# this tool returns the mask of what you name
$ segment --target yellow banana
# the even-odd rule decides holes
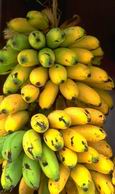
[[[46,109],[50,108],[53,104],[55,100],[58,93],[58,86],[52,82],[50,81],[48,81],[45,86],[42,92],[40,93],[38,101],[39,105],[42,109]],[[46,97],[47,95],[47,99]]]
[[[70,149],[65,147],[63,148],[62,149],[58,151],[59,159],[61,162],[62,163],[66,166],[70,168],[70,169],[74,168],[77,164],[77,153],[76,153]]]
[[[109,175],[107,175],[97,172],[91,171],[91,175],[96,187],[99,192],[99,193],[104,194],[114,194],[114,190],[115,192],[114,187],[112,184],[111,179]]]
[[[90,147],[91,146],[98,151],[98,153],[102,154],[107,157],[109,158],[113,157],[111,156],[113,155],[111,146],[108,144],[106,140],[100,140],[102,141],[94,142],[89,142]]]
[[[70,176],[65,186],[66,194],[78,194],[78,191],[75,183],[72,179]]]
[[[66,147],[76,152],[83,152],[88,150],[88,147],[86,139],[79,133],[77,132],[78,131],[71,128],[66,129],[68,130],[63,130],[63,133],[64,143]]]
[[[49,76],[51,80],[54,84],[58,84],[62,83],[67,80],[67,71],[65,67],[59,64],[55,64],[55,65],[49,68]]]
[[[44,114],[39,113],[34,115],[33,115],[31,119],[31,126],[36,132],[40,133],[44,133],[49,127],[49,122],[47,118]]]
[[[62,110],[67,107],[66,106],[65,98],[60,94],[59,94],[56,100],[55,105],[55,109],[58,110]]]
[[[104,101],[106,100],[104,100],[100,97],[101,98],[101,102],[100,106],[96,107],[98,106],[93,106],[91,107],[100,111],[104,114],[107,115],[109,111],[109,107],[107,103]]]
[[[40,87],[44,86],[46,82],[48,79],[48,70],[46,68],[42,67],[36,67],[38,68],[34,68],[31,72],[29,78],[31,83],[36,86],[39,87]]]
[[[8,115],[3,113],[1,113],[0,116],[0,137],[1,137],[7,134],[7,131],[5,129],[5,125]]]
[[[70,78],[76,80],[80,80],[80,81],[84,80],[90,76],[90,71],[89,67],[81,63],[77,63],[77,64],[73,66],[67,67],[67,72],[68,78]]]
[[[102,57],[104,54],[104,53],[101,47],[99,47],[91,51],[94,56],[98,57]]]
[[[54,181],[51,179],[49,179],[48,183],[48,187],[51,194],[57,194],[61,192],[63,190],[68,179],[70,174],[70,172],[69,168],[65,166],[62,164],[60,164],[59,169],[60,173],[60,177],[58,181]]]
[[[111,174],[111,173],[113,170],[114,165],[112,161],[113,160],[111,160],[105,156],[101,154],[99,154],[99,161],[96,163],[86,164],[86,167],[91,170],[93,170],[99,172],[103,174]]]
[[[85,83],[77,82],[76,83],[78,87],[79,92],[78,99],[83,102],[87,104],[96,105],[94,106],[99,106],[101,103],[101,99],[98,93],[92,88],[86,84]]]
[[[89,123],[90,119],[90,116],[88,112],[84,110],[86,109],[79,107],[67,107],[69,108],[65,108],[64,111],[70,116],[71,120],[71,125],[83,125]]]
[[[89,186],[87,191],[84,191],[81,187],[77,186],[78,192],[78,194],[96,194],[95,189],[96,191],[95,185],[93,181],[90,181]]]
[[[81,125],[73,127],[72,128],[74,131],[80,134],[85,137],[87,141],[97,142],[98,141],[102,140],[106,137],[106,133],[100,126],[90,125],[92,124],[88,124],[84,125]]]
[[[24,179],[23,177],[20,181],[19,186],[19,194],[34,194],[34,190],[27,185],[24,180]]]
[[[76,84],[73,80],[70,79],[67,79],[65,82],[60,84],[59,87],[61,93],[66,99],[71,100],[76,100],[77,96],[78,98],[79,92],[78,88]]]
[[[60,129],[67,129],[71,124],[71,119],[69,115],[63,110],[55,110],[51,112],[48,116],[49,124],[50,122],[50,127]]]

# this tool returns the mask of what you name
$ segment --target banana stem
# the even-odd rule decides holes
[[[58,7],[58,0],[52,0],[52,9],[54,20],[54,24],[56,28],[58,25],[57,11]]]

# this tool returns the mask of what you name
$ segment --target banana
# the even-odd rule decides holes
[[[77,53],[76,55],[71,49],[67,48],[58,48],[54,50],[55,56],[55,62],[62,65],[66,66],[70,66],[75,65],[78,61]]]
[[[95,142],[102,140],[106,137],[106,132],[99,126],[92,125],[90,124],[85,124],[87,125],[83,125],[72,127],[71,129],[80,134],[88,141]]]
[[[8,115],[8,116],[5,123],[5,130],[8,132],[12,132],[22,129],[28,121],[29,119],[29,113],[26,111],[18,111],[18,112]]]
[[[48,118],[50,125],[50,127],[58,129],[67,129],[71,124],[71,119],[69,115],[63,110],[56,110],[52,111],[48,116]]]
[[[60,150],[58,152],[59,161],[69,168],[71,169],[75,167],[77,164],[77,159],[78,161],[77,154],[78,153],[76,153],[70,149],[65,147]]]
[[[101,98],[101,102],[100,106],[96,107],[98,106],[93,106],[91,107],[100,111],[105,115],[107,115],[109,111],[109,107],[107,103],[104,101],[106,100],[104,100],[100,97]]]
[[[0,165],[3,159],[2,152],[5,140],[7,139],[8,135],[0,137]]]
[[[94,56],[97,57],[101,57],[105,54],[104,53],[101,47],[99,47],[91,51]]]
[[[99,106],[101,103],[101,99],[98,93],[92,88],[86,84],[81,82],[76,82],[76,83],[78,87],[79,92],[78,99],[83,102],[87,104],[96,105],[94,106]]]
[[[38,194],[50,194],[48,188],[48,180],[46,176],[42,173],[40,179],[40,183],[38,191]]]
[[[34,68],[31,72],[29,78],[30,82],[34,85],[38,87],[40,87],[44,86],[46,82],[48,79],[48,72],[46,68],[42,67],[36,67],[38,68]]]
[[[45,36],[43,33],[44,32],[38,31],[32,31],[29,35],[28,39],[30,44],[32,48],[40,50],[38,49],[40,49],[44,48],[46,43]]]
[[[4,191],[6,191],[10,190],[10,191],[14,188],[15,188],[19,181],[21,177],[22,173],[22,162],[23,154],[21,154],[16,160],[12,162],[9,162],[5,160],[4,159],[3,166],[1,177],[1,185]]]
[[[42,148],[41,139],[40,135],[36,132],[34,130],[30,129],[31,130],[26,131],[23,137],[23,143],[22,141],[24,151],[27,156],[31,159],[33,160],[37,160],[41,158],[42,156]]]
[[[44,48],[40,50],[38,54],[38,59],[40,63],[43,67],[48,68],[54,65],[55,59],[55,54],[53,50],[49,48]]]
[[[44,174],[49,178],[55,181],[59,180],[60,176],[59,165],[56,155],[53,150],[51,150],[43,141],[42,147],[43,145],[43,151],[41,159],[39,161],[41,167]]]
[[[64,35],[65,33],[65,38],[61,45],[61,46],[66,47],[67,47],[75,42],[75,41],[83,36],[84,36],[85,32],[85,30],[80,26],[71,26],[73,27],[69,27],[63,30]]]
[[[75,183],[71,177],[68,178],[70,179],[68,179],[66,184],[65,187],[66,193],[63,194],[78,194],[78,191]]]
[[[97,153],[99,153],[109,158],[113,157],[111,156],[113,155],[111,146],[108,144],[106,140],[100,140],[102,141],[94,142],[89,142],[90,147],[91,146],[99,152]]]
[[[60,46],[61,44],[61,42],[62,44],[65,38],[65,33],[59,28],[53,28],[51,29],[47,32],[46,37],[47,46],[50,48],[54,49]]]
[[[58,151],[62,149],[64,146],[64,141],[62,133],[56,129],[51,129],[51,128],[47,130],[43,135],[44,142],[45,142],[50,149],[54,151]]]
[[[90,181],[88,190],[86,191],[84,191],[81,187],[77,186],[78,192],[78,194],[96,194],[96,190],[95,185],[93,181]]]
[[[81,164],[77,164],[77,166],[71,170],[71,174],[70,175],[72,179],[73,179],[77,186],[79,186],[82,190],[87,192],[89,188],[90,183],[92,180],[92,178],[90,172],[85,166]]]
[[[60,84],[67,80],[67,71],[65,67],[59,64],[57,64],[53,65],[53,66],[49,68],[49,76],[51,80],[54,84]]]
[[[91,175],[94,182],[98,191],[100,192],[98,193],[107,194],[114,194],[114,186],[112,185],[111,178],[110,179],[109,175],[107,175],[100,173],[92,171],[91,170]]]
[[[89,76],[90,78],[90,71],[89,67],[81,63],[78,63],[73,66],[67,67],[67,74],[68,78],[81,81],[84,80],[86,80]]]
[[[23,33],[27,33],[32,31],[36,29],[35,28],[29,24],[26,18],[13,18],[15,19],[11,19],[7,24],[7,27],[12,30],[18,32]]]
[[[70,116],[71,120],[71,125],[83,125],[89,123],[91,118],[90,119],[90,114],[84,109],[86,108],[76,107],[67,107],[69,108],[65,108],[64,111]]]
[[[100,44],[99,40],[95,37],[90,35],[87,35],[83,36],[77,40],[71,45],[69,46],[72,47],[83,48],[89,50],[97,49],[98,48]]]
[[[96,163],[86,164],[86,167],[91,170],[93,170],[99,172],[103,174],[111,174],[112,170],[113,172],[114,165],[112,161],[108,158],[105,156],[101,154],[99,154],[99,161]]]
[[[15,132],[7,136],[6,137],[2,150],[2,157],[9,162],[11,162],[17,160],[17,159],[21,153],[22,151],[22,141],[25,131],[19,131]]]
[[[23,177],[22,177],[20,182],[19,185],[19,191],[18,189],[19,194],[34,194],[34,189],[30,188],[25,182]]]
[[[94,125],[103,126],[104,123],[106,118],[105,119],[105,115],[100,111],[92,108],[85,108],[85,111],[88,112],[89,116],[90,114],[91,119],[89,123]]]
[[[90,163],[88,164],[93,163],[97,163],[99,159],[99,153],[96,151],[97,150],[92,147],[88,146],[88,151],[87,152],[79,153],[77,154],[78,158],[78,163]]]
[[[59,94],[56,100],[55,105],[55,110],[64,110],[62,109],[66,108],[66,103],[64,97],[60,94]]]
[[[12,94],[7,96],[3,99],[3,100],[0,105],[0,112],[3,113],[14,113],[19,111],[24,110],[28,108],[28,104],[23,100],[20,94]]]
[[[36,132],[40,133],[44,133],[49,127],[49,122],[47,117],[43,114],[38,113],[38,114],[33,115],[31,119],[31,126]]]
[[[43,90],[40,94],[38,100],[39,105],[41,108],[42,109],[46,109],[50,108],[53,104],[55,100],[58,93],[58,86],[49,80],[46,84]],[[47,99],[46,97],[47,95]]]
[[[58,181],[56,181],[49,179],[48,184],[48,188],[50,192],[50,193],[55,194],[60,193],[64,188],[69,177],[70,173],[70,172],[69,168],[65,166],[62,164],[61,163],[59,167],[60,177]]]
[[[24,101],[28,103],[31,103],[36,101],[39,95],[40,91],[41,90],[37,87],[31,84],[27,84],[21,88],[21,94]]]
[[[1,113],[0,116],[0,137],[2,137],[6,135],[7,133],[7,131],[5,129],[5,123],[8,116],[7,114]]]
[[[33,188],[31,189],[35,190],[39,188],[40,181],[41,171],[40,166],[38,161],[32,160],[26,155],[24,155],[22,165],[22,170],[23,178],[28,187]]]
[[[77,61],[78,63],[82,63],[86,65],[88,65],[90,62],[91,64],[91,62],[93,58],[93,54],[91,53],[92,52],[86,49],[80,48],[74,48],[70,47],[70,49],[74,52],[77,57]]]
[[[69,79],[68,78],[65,82],[60,84],[59,87],[61,93],[66,99],[71,100],[76,100],[77,96],[78,98],[79,92],[77,85],[73,80]]]
[[[77,132],[78,131],[71,128],[69,128],[66,130],[61,131],[63,132],[64,144],[65,146],[73,151],[78,152],[84,152],[88,150],[88,147],[86,139],[81,134]]]

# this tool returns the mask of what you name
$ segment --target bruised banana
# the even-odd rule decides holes
[[[66,193],[63,194],[78,194],[78,191],[75,183],[71,177],[68,178],[70,179],[68,179],[66,184],[65,187]]]
[[[19,184],[19,191],[18,189],[19,194],[34,194],[34,189],[30,188],[25,182],[23,177],[22,177]]]
[[[87,191],[84,191],[81,187],[77,186],[78,194],[96,194],[96,193],[95,189],[96,191],[95,185],[93,181],[90,181],[89,186]]]
[[[23,143],[23,148],[25,153],[29,158],[33,160],[37,160],[41,158],[42,154],[42,148],[41,139],[40,135],[36,132],[34,130],[30,129],[31,130],[26,131],[23,137],[23,141],[22,145]]]
[[[42,172],[40,179],[40,183],[38,191],[38,194],[51,194],[49,193],[48,184],[48,179]]]
[[[26,184],[31,188],[35,190],[39,188],[40,181],[41,171],[40,166],[38,161],[32,160],[28,157],[29,156],[24,155],[22,165],[22,170],[23,178]]]

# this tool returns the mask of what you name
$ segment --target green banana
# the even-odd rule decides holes
[[[3,159],[2,152],[5,140],[9,137],[8,136],[7,134],[6,136],[0,137],[0,160],[2,160]]]
[[[44,48],[40,50],[38,54],[38,59],[41,65],[44,67],[48,68],[52,66],[53,65],[54,65],[55,60],[55,56],[54,51],[49,48]]]
[[[48,178],[42,173],[40,180],[40,185],[38,190],[38,194],[51,194],[49,193],[48,184]]]

